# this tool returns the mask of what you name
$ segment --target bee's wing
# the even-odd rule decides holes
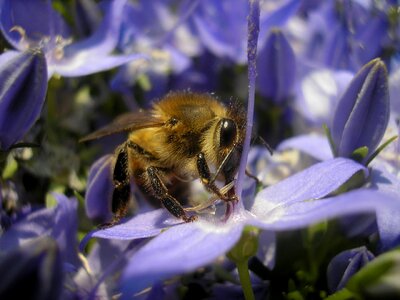
[[[153,127],[160,127],[164,125],[164,123],[152,116],[146,111],[138,111],[140,112],[127,113],[122,115],[117,118],[111,123],[88,135],[80,139],[79,142],[84,142],[104,137],[110,135],[126,131],[132,131],[140,129],[148,128]]]

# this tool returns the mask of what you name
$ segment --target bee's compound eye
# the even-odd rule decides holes
[[[228,147],[232,146],[232,145],[236,139],[237,132],[236,125],[234,121],[230,119],[223,119],[221,120],[220,139],[220,146],[223,147]]]

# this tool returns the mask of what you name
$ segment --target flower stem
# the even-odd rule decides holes
[[[250,278],[248,266],[248,261],[246,260],[242,260],[244,261],[236,262],[236,264],[238,271],[240,280],[244,294],[246,300],[255,300],[255,297],[253,292],[251,283]]]

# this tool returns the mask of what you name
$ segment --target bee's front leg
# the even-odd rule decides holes
[[[207,189],[208,190],[218,196],[221,200],[227,201],[238,200],[234,197],[231,197],[221,193],[220,189],[216,186],[214,181],[212,181],[211,176],[211,174],[206,160],[204,154],[200,152],[197,156],[197,161],[196,161],[200,179],[203,184]]]
[[[168,192],[168,190],[161,180],[156,167],[151,166],[147,168],[147,174],[150,185],[154,196],[161,201],[163,205],[172,215],[185,221],[186,222],[191,222],[196,220],[198,216],[188,216],[185,211],[181,204],[172,196]]]

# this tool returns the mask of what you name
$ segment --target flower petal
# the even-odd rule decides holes
[[[263,37],[265,33],[266,33],[273,27],[282,27],[297,11],[302,3],[302,1],[298,0],[288,0],[279,7],[274,9],[271,13],[262,16],[260,22],[260,29],[261,33],[260,36]],[[260,44],[264,44],[264,42],[260,42]]]
[[[377,211],[378,227],[380,235],[380,241],[379,250],[383,252],[393,248],[400,244],[400,234],[399,236],[400,220],[399,215],[400,211],[388,206],[382,204]],[[399,204],[400,202],[400,184],[399,179],[389,173],[378,170],[373,170],[371,173],[371,186],[372,190],[378,189],[376,190],[396,199]]]
[[[316,164],[282,181],[263,190],[257,194],[255,202],[249,211],[269,223],[275,220],[275,218],[279,218],[279,213],[284,213],[286,206],[292,203],[301,203],[314,199],[318,199],[328,195],[337,189],[342,185],[356,173],[360,171],[367,173],[367,169],[361,165],[349,159],[337,158]]]
[[[115,49],[120,35],[120,28],[122,20],[122,16],[127,0],[115,0],[113,1],[106,1],[104,9],[105,14],[103,19],[96,31],[93,35],[86,39],[67,46],[64,50],[66,59],[69,60],[75,56],[78,52],[88,58],[92,56],[97,57],[102,56],[109,53]]]
[[[124,296],[128,299],[133,294],[151,285],[156,281],[168,278],[181,273],[192,271],[199,267],[210,263],[218,257],[226,252],[239,240],[243,226],[240,222],[226,230],[206,230],[206,227],[199,227],[198,222],[188,223],[173,227],[150,241],[137,252],[132,258],[124,272],[122,278],[122,289]]]
[[[207,2],[201,1],[195,11],[192,18],[199,37],[204,44],[206,48],[219,57],[225,57],[240,63],[244,63],[246,59],[245,42],[246,38],[246,17],[248,14],[248,3],[245,1],[239,1],[233,5],[227,0]]]
[[[89,174],[86,194],[85,197],[85,209],[88,217],[102,223],[104,223],[111,220],[112,215],[111,208],[112,195],[114,187],[112,181],[113,155],[106,155],[97,160],[90,169]]]
[[[398,226],[396,228],[398,216],[400,212],[400,201],[391,195],[386,194],[368,189],[360,189],[334,197],[323,199],[306,200],[288,203],[263,216],[264,222],[253,221],[253,225],[270,230],[289,230],[303,227],[329,219],[356,214],[370,213],[376,213],[378,228],[382,242],[387,245],[386,240],[390,236],[393,247],[400,244],[400,230]]]
[[[139,54],[99,56],[100,55],[94,55],[89,51],[82,50],[69,58],[65,58],[56,64],[49,65],[49,77],[55,73],[67,77],[75,77],[88,75],[107,70],[111,69],[135,60],[149,58],[145,55]]]
[[[170,213],[165,209],[159,209],[138,215],[126,222],[115,226],[94,232],[91,236],[92,237],[104,238],[109,239],[116,239],[129,240],[134,239],[151,237],[157,235],[163,231],[164,229],[177,224],[182,223],[182,221],[176,218],[172,217]]]

